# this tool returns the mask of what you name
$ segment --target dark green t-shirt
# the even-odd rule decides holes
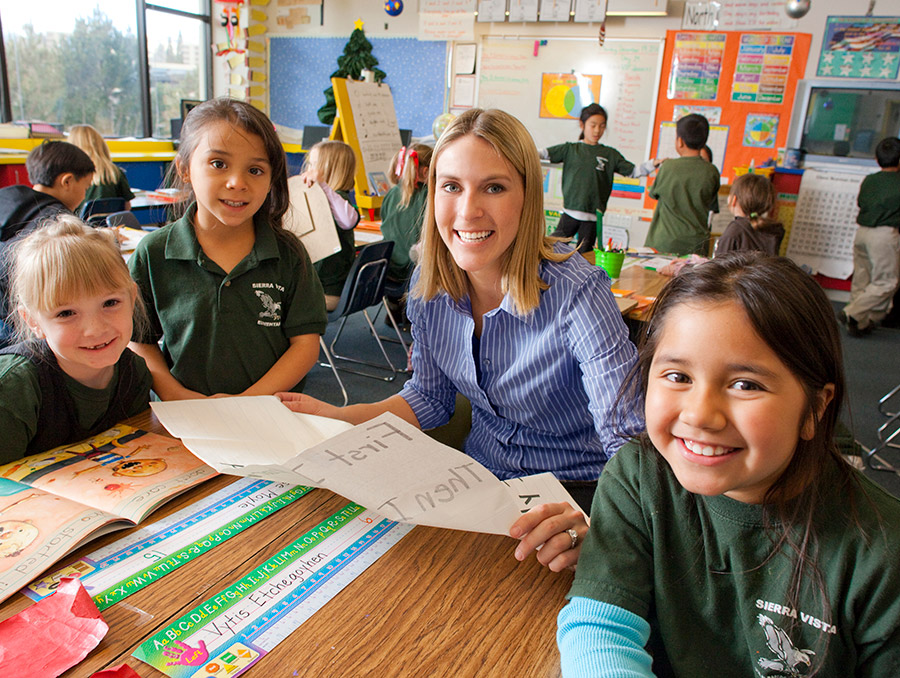
[[[183,218],[147,235],[139,244],[128,265],[140,290],[151,321],[152,333],[140,339],[144,343],[155,343],[162,337],[162,349],[174,377],[184,386],[207,395],[219,393],[240,393],[260,379],[288,349],[291,337],[307,334],[323,334],[327,324],[322,288],[307,255],[295,253],[264,221],[256,220],[256,241],[250,253],[227,274],[202,251],[193,229],[192,218],[197,208],[194,204]],[[294,390],[302,389],[302,380]]]
[[[862,182],[858,197],[858,204],[860,209],[857,219],[857,223],[863,226],[873,227],[880,226],[892,226],[900,229],[900,172],[893,172],[880,171],[869,175]]]
[[[0,355],[0,459],[0,463],[6,463],[24,456],[28,445],[36,435],[42,401],[37,368],[29,358],[13,354]],[[87,431],[93,428],[108,411],[118,388],[119,372],[117,367],[108,387],[101,389],[93,389],[63,374],[66,390],[71,398],[78,424]],[[134,362],[139,382],[135,389],[139,394],[132,403],[126,404],[128,416],[133,416],[147,409],[152,378],[143,360],[139,359]]]
[[[823,504],[815,517],[820,546],[819,564],[824,577],[830,611],[826,611],[809,581],[797,610],[785,608],[790,556],[786,549],[767,560],[772,544],[763,527],[761,506],[741,503],[723,496],[705,497],[686,492],[656,450],[641,451],[635,443],[626,444],[606,466],[594,496],[590,525],[569,596],[585,597],[625,608],[651,624],[650,650],[657,676],[736,678],[808,675],[809,665],[820,669],[819,678],[877,678],[900,675],[900,502],[857,472],[858,485],[848,492],[835,491],[835,482],[826,483]],[[862,530],[853,524],[850,504],[855,505]]]
[[[615,173],[629,177],[634,170],[634,164],[625,159],[620,152],[613,148],[600,144],[592,145],[582,142],[569,142],[559,145],[548,147],[547,151],[550,161],[554,163],[563,163],[562,188],[565,208],[591,214],[598,210],[605,213],[613,184]]]
[[[135,196],[131,189],[123,171],[117,167],[117,182],[109,184],[92,184],[86,191],[85,199],[76,211],[78,213],[85,202],[96,199],[107,198],[121,197],[127,202],[131,201]]]
[[[709,238],[708,214],[710,210],[718,212],[717,196],[720,184],[720,176],[716,167],[699,156],[688,156],[666,160],[659,168],[656,178],[649,191],[650,197],[659,201],[655,208],[645,245],[653,248],[662,253],[685,255],[693,253],[708,255]]]
[[[404,280],[408,279],[414,267],[410,257],[410,250],[419,241],[427,197],[427,186],[421,183],[412,194],[408,207],[401,207],[402,191],[399,186],[392,187],[385,197],[381,207],[382,224],[381,231],[385,239],[395,242],[387,275],[395,280]]]

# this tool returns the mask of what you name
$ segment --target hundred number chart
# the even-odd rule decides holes
[[[853,272],[852,248],[857,227],[856,220],[858,213],[857,198],[864,175],[857,173],[830,172],[808,169],[803,175],[788,241],[787,256],[799,264],[807,266],[813,273],[819,273],[833,278],[847,279]]]

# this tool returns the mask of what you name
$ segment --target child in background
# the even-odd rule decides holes
[[[733,251],[756,251],[773,256],[778,256],[784,233],[783,225],[765,217],[774,206],[775,196],[774,188],[767,178],[758,174],[746,174],[737,177],[731,189],[728,200],[728,206],[735,219],[728,225],[716,244],[715,253],[716,258]],[[662,275],[674,276],[680,274],[685,268],[705,262],[707,258],[692,253],[689,259],[676,258],[656,271]]]
[[[354,228],[360,220],[359,214],[350,202],[349,192],[353,187],[357,160],[352,148],[342,141],[324,140],[314,145],[305,158],[303,170],[303,176],[307,186],[317,182],[326,194],[334,218],[341,247],[340,251],[316,263],[315,268],[324,290],[326,310],[331,311],[337,307],[344,284],[355,257],[355,239]]]
[[[563,163],[562,187],[564,200],[564,211],[553,236],[566,238],[577,237],[579,252],[592,252],[595,243],[597,230],[597,210],[604,214],[611,193],[615,173],[628,177],[638,177],[650,174],[658,163],[652,159],[637,167],[627,160],[615,149],[598,143],[606,130],[608,118],[606,110],[598,104],[591,104],[581,110],[579,125],[582,131],[577,143],[568,142],[541,150],[540,157],[554,163]]]
[[[182,127],[180,146],[169,179],[188,196],[182,218],[146,236],[128,262],[150,316],[151,330],[137,337],[132,349],[147,360],[156,394],[163,400],[191,398],[221,394],[261,395],[302,388],[304,377],[318,356],[319,338],[327,324],[321,288],[305,249],[295,236],[283,228],[282,219],[289,206],[285,152],[269,118],[248,103],[223,97],[207,101],[191,110]]]
[[[734,251],[758,251],[773,256],[778,256],[785,229],[781,224],[766,217],[773,208],[775,201],[775,190],[769,179],[759,174],[748,174],[737,177],[732,185],[728,200],[729,209],[735,218],[725,229],[716,246],[715,257]]]
[[[89,125],[74,125],[69,132],[69,141],[86,152],[93,162],[96,168],[92,183],[85,195],[85,202],[96,199],[120,197],[125,200],[125,209],[129,209],[131,200],[135,197],[131,189],[123,171],[113,163],[108,146],[103,138],[96,129]]]
[[[423,144],[413,144],[399,156],[397,164],[392,173],[400,177],[399,183],[388,192],[383,201],[381,209],[382,224],[381,231],[385,239],[395,242],[387,275],[388,279],[400,283],[408,282],[414,266],[411,256],[412,247],[418,242],[421,231],[427,194],[427,178],[433,148]],[[404,317],[405,309],[401,299],[389,299],[394,316],[399,320]]]
[[[882,140],[876,148],[876,159],[882,171],[868,175],[862,182],[858,197],[859,213],[857,219],[859,226],[854,240],[853,253],[854,270],[851,285],[851,298],[840,315],[852,336],[866,336],[890,311],[894,294],[900,281],[900,138],[889,137]]]
[[[706,118],[698,114],[689,114],[679,119],[676,126],[676,151],[680,157],[667,160],[663,163],[649,192],[650,197],[659,201],[654,212],[645,245],[654,248],[660,252],[682,256],[693,253],[707,256],[709,249],[709,211],[718,212],[717,196],[720,183],[719,172],[713,164],[704,160],[699,153],[708,140],[709,126]]]
[[[9,345],[13,329],[5,322],[9,316],[6,265],[6,258],[3,251],[12,239],[33,229],[44,219],[64,213],[71,215],[83,200],[94,173],[94,164],[86,153],[74,145],[66,142],[50,141],[35,147],[27,156],[26,167],[32,187],[24,185],[12,185],[0,189],[0,346]]]
[[[639,356],[618,403],[626,412],[643,401],[647,429],[638,442],[629,443],[606,465],[595,494],[590,525],[567,606],[560,612],[558,637],[564,676],[697,676],[814,675],[824,677],[895,675],[900,659],[900,502],[845,462],[835,446],[833,434],[844,392],[841,341],[830,303],[815,281],[787,258],[737,252],[700,265],[670,281],[657,298]]]
[[[68,213],[56,218],[18,240],[10,249],[10,291],[19,343],[0,350],[0,464],[94,435],[148,408],[151,378],[144,361],[127,348],[132,335],[135,313],[142,317],[136,288],[119,251],[113,232],[107,229],[92,229]]]

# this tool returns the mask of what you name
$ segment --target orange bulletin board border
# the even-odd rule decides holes
[[[666,38],[657,103],[653,137],[651,148],[658,148],[661,124],[673,120],[676,108],[683,110],[685,106],[718,108],[721,112],[716,123],[730,128],[721,173],[730,183],[735,176],[734,167],[748,166],[751,161],[757,166],[776,156],[776,149],[786,144],[797,81],[804,77],[812,35],[801,33],[730,31],[709,32],[669,30]],[[705,87],[706,92],[714,91],[715,98],[669,98],[670,82],[673,71],[673,55],[686,53],[686,45],[703,44],[709,41],[711,35],[718,44],[724,38],[724,50],[715,50],[721,57],[721,67],[715,87]],[[748,116],[753,120],[766,116],[778,116],[774,144],[768,143],[766,147],[745,145]],[[685,71],[684,64],[676,63],[674,72]],[[698,53],[698,62],[707,63],[711,60]],[[688,88],[680,87],[672,91],[690,93]],[[758,100],[742,102],[742,98],[753,98]],[[699,84],[695,90],[705,91]],[[742,93],[759,92],[752,96]],[[648,208],[656,201],[649,201]]]

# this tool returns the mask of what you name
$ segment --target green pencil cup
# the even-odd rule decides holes
[[[625,258],[625,251],[608,251],[595,249],[595,261],[596,265],[601,266],[608,274],[612,278],[618,278],[620,274]]]

